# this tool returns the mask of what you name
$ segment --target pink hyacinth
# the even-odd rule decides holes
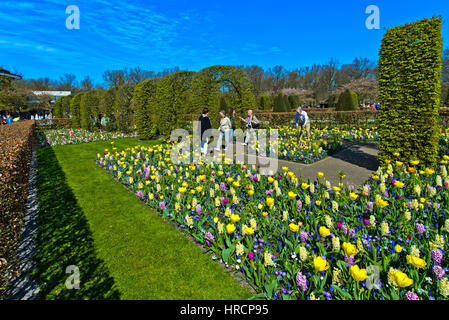
[[[445,272],[443,268],[441,266],[437,265],[433,267],[433,271],[435,275],[437,280],[439,281],[445,276]]]
[[[409,300],[419,300],[419,298],[417,294],[410,291],[409,290],[406,294],[406,299]]]
[[[298,272],[296,276],[296,282],[298,289],[302,289],[305,292],[307,289],[307,279],[305,275],[304,275],[300,272]]]
[[[302,243],[306,243],[308,239],[308,235],[307,232],[301,231],[300,234],[300,238]]]
[[[417,222],[415,226],[420,237],[421,236],[422,236],[425,230],[425,228],[423,224],[418,223]]]
[[[431,253],[431,257],[433,262],[438,265],[441,265],[442,260],[443,256],[441,250],[437,249],[433,249]]]

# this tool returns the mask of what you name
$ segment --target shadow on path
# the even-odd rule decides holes
[[[346,145],[344,150],[332,155],[333,158],[339,159],[349,163],[366,169],[371,171],[375,171],[378,169],[377,152],[377,145],[374,143],[354,143]]]
[[[37,268],[32,275],[38,280],[40,289],[40,299],[120,299],[120,294],[104,262],[96,256],[92,235],[86,218],[66,180],[65,176],[51,147],[47,147],[38,149],[38,178],[37,183],[38,189],[39,213],[37,239],[37,251],[35,257]],[[66,279],[74,273],[66,273],[66,268],[71,265],[78,266],[80,274],[80,282],[79,289],[66,289]]]

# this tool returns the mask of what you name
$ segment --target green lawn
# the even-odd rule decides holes
[[[40,211],[39,216],[37,259],[39,267],[35,273],[41,287],[41,298],[54,299],[246,299],[253,294],[236,282],[232,276],[187,238],[111,177],[108,173],[96,166],[95,161],[98,153],[112,147],[110,142],[95,142],[85,144],[40,148],[38,152],[38,163],[39,177],[38,182]],[[65,279],[69,276],[64,269],[71,264],[79,266],[81,277],[80,290],[69,290],[64,287]],[[113,143],[119,150],[140,144],[149,145],[156,142],[142,142],[135,139],[119,139]]]

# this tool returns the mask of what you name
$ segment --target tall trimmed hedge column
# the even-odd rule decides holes
[[[157,118],[159,114],[155,100],[156,99],[157,83],[157,79],[148,79],[150,80],[145,80],[136,85],[133,96],[133,102],[135,114],[135,119],[137,132],[142,138],[149,139],[157,135],[158,132],[157,127]]]
[[[439,121],[439,114],[441,87],[440,80],[441,74],[442,52],[441,18],[432,18],[390,29],[386,32],[380,49],[379,72],[379,100],[381,105],[378,117],[379,123],[379,162],[384,165],[386,159],[395,159],[407,161],[414,157],[427,166],[433,166],[437,163],[438,155],[438,145],[440,132]],[[399,158],[394,156],[396,152],[400,154]]]
[[[73,98],[70,103],[70,111],[72,118],[72,128],[76,129],[77,128],[81,128],[81,124],[80,109],[81,100],[85,92],[78,92]]]
[[[100,97],[100,92],[96,90],[92,90],[86,92],[82,97],[80,105],[80,119],[81,119],[80,123],[82,128],[88,130],[92,130],[96,126],[98,118],[99,113]]]

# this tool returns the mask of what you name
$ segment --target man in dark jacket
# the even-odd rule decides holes
[[[211,122],[209,117],[208,116],[209,110],[208,108],[204,108],[202,114],[199,118],[198,121],[200,122],[199,127],[201,143],[201,154],[207,154],[207,153],[209,138],[207,135],[204,135],[205,131],[212,128]]]

